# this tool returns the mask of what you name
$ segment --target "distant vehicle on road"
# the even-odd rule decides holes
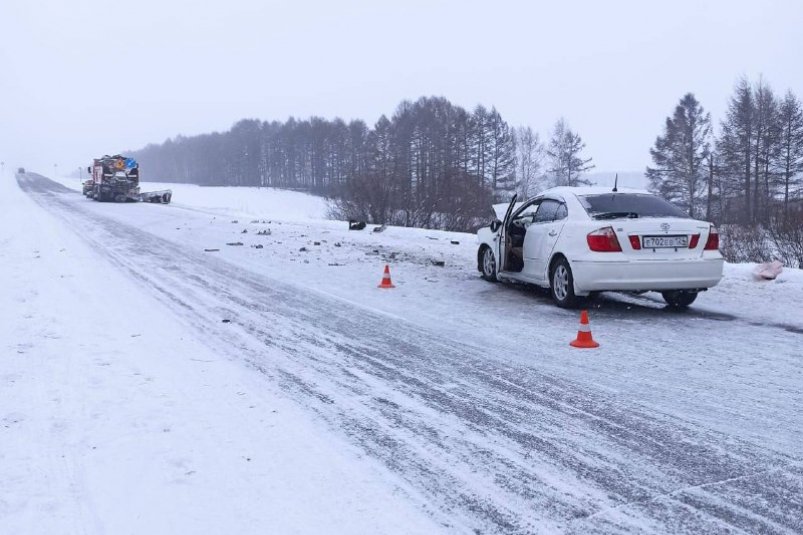
[[[659,292],[670,306],[680,308],[690,305],[700,292],[716,285],[722,279],[724,259],[720,253],[717,229],[710,223],[693,219],[671,203],[646,191],[621,189],[617,191],[599,187],[556,187],[520,203],[515,196],[509,204],[495,205],[496,221],[478,231],[478,268],[484,279],[491,281],[505,280],[531,283],[550,289],[553,301],[560,307],[575,307],[585,297],[601,291]]]

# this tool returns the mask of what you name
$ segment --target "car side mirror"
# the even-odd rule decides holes
[[[502,222],[498,220],[494,220],[490,225],[491,232],[495,232],[501,227],[502,223]]]
[[[92,172],[92,171],[91,167],[88,166],[87,169],[87,171],[90,175]]]

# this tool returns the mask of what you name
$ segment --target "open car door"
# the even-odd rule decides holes
[[[507,229],[511,215],[515,207],[518,195],[514,194],[509,204],[501,223],[497,244],[496,258],[498,259],[498,267],[497,272],[500,273],[506,271],[507,255],[506,247]]]

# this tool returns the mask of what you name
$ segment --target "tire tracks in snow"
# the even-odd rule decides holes
[[[455,529],[502,533],[554,532],[607,533],[639,531],[691,533],[736,531],[770,533],[803,532],[803,473],[798,460],[634,406],[525,366],[486,358],[480,348],[449,340],[437,333],[340,300],[253,273],[85,210],[77,194],[45,179],[33,177],[19,183],[42,205],[64,219],[104,257],[134,278],[198,330],[217,349],[245,361],[361,449],[407,481],[432,504],[428,511]],[[233,324],[218,323],[222,316]]]

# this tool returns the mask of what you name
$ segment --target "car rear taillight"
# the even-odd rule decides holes
[[[704,249],[707,250],[719,250],[719,235],[715,226],[711,226],[707,240]]]
[[[587,242],[591,251],[600,252],[621,252],[622,250],[613,228],[609,226],[593,231],[587,235]]]
[[[695,249],[698,245],[700,237],[700,234],[693,234],[689,242],[689,249]]]
[[[635,235],[630,235],[629,238],[630,244],[632,249],[635,250],[639,250],[641,249],[641,245],[639,236]]]

